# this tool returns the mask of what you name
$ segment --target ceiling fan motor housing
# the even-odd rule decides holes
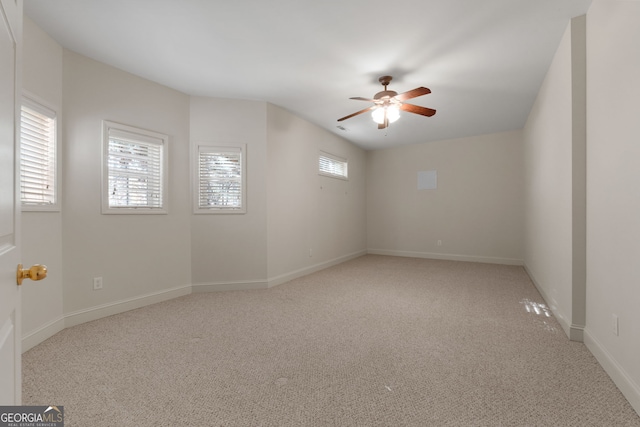
[[[380,100],[378,99],[384,100],[385,98],[388,99],[392,98],[397,95],[397,91],[393,91],[387,90],[387,86],[389,85],[392,79],[392,76],[382,76],[377,80],[383,85],[385,90],[377,93],[374,97],[375,100]]]
[[[374,99],[379,100],[377,99],[391,98],[395,97],[398,93],[395,91],[387,90],[383,90],[385,91],[378,92],[378,93],[374,95]]]

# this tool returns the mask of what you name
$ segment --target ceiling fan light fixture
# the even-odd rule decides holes
[[[381,124],[385,124],[385,114],[388,123],[392,123],[396,121],[400,118],[400,111],[398,105],[384,105],[386,106],[381,106],[373,110],[372,115],[374,122]]]
[[[372,111],[372,115],[373,121],[379,124],[383,124],[384,122],[385,112],[385,108],[383,107],[378,107]]]
[[[389,122],[389,123],[393,123],[399,119],[400,117],[400,110],[398,106],[394,104],[390,105],[387,109],[387,118]]]

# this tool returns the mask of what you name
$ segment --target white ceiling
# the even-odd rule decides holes
[[[571,18],[586,13],[592,0],[219,0],[25,0],[25,13],[65,48],[191,95],[262,100],[278,105],[367,149],[372,149],[497,132],[522,128],[561,38]],[[401,93],[419,86],[429,87],[433,93],[407,102],[436,109],[438,114],[430,118],[406,113],[386,130],[379,130],[368,113],[338,123],[336,119],[370,106],[365,102],[348,99],[355,96],[370,97],[382,89],[377,77],[389,74],[395,78],[388,89]]]

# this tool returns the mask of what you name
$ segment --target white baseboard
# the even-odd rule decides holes
[[[571,324],[569,328],[569,339],[572,341],[580,342],[584,342],[584,331],[585,327],[581,325],[579,325]]]
[[[463,255],[439,253],[404,251],[377,249],[371,248],[367,250],[368,254],[382,255],[406,257],[446,260],[484,263],[523,266],[523,259],[518,259],[495,257],[486,257],[470,255]]]
[[[194,293],[199,292],[215,292],[220,291],[243,290],[265,289],[269,286],[266,281],[236,281],[232,282],[201,283],[192,285],[192,290]]]
[[[66,328],[94,320],[157,303],[189,294],[192,292],[192,285],[184,285],[182,286],[160,291],[127,299],[88,308],[69,313],[64,316],[64,327]]]
[[[264,281],[244,281],[209,283],[205,283],[190,285],[185,285],[165,290],[88,308],[68,313],[61,317],[53,320],[26,335],[22,339],[23,352],[30,349],[66,328],[138,308],[197,292],[204,292],[236,290],[265,289],[346,261],[364,255],[367,251],[361,251],[275,277]]]
[[[636,412],[640,415],[640,387],[626,372],[611,355],[601,343],[590,333],[588,328],[584,329],[584,343],[619,389]]]
[[[268,279],[268,287],[270,288],[292,280],[321,270],[356,258],[364,255],[368,252],[366,250],[362,250],[323,262],[306,267],[287,273],[273,277]]]
[[[269,288],[312,273],[330,267],[366,254],[366,251],[363,250],[310,266],[270,278],[265,281],[236,281],[224,282],[200,283],[192,285],[193,292],[211,292],[222,291],[243,290],[264,289]]]
[[[53,320],[31,332],[28,333],[22,337],[22,352],[25,352],[51,337],[65,328],[65,320],[62,315],[58,318]]]
[[[244,281],[209,283],[205,283],[181,286],[152,293],[100,305],[68,313],[50,322],[23,336],[22,341],[23,352],[30,349],[66,328],[138,308],[168,300],[189,294],[193,292],[204,292],[236,290],[265,289],[332,266],[366,254],[366,251],[360,251],[271,278],[266,281]]]

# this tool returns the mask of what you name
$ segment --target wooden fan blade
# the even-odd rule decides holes
[[[375,102],[375,100],[373,99],[361,97],[352,97],[348,99],[356,100],[360,100],[364,101]]]
[[[341,118],[336,121],[342,121],[350,118],[355,116],[372,110],[378,107],[375,105],[357,112]]]
[[[407,111],[413,113],[418,114],[429,117],[432,116],[436,113],[436,110],[420,106],[409,104],[404,104],[404,103],[400,105],[400,109],[404,111]]]
[[[430,89],[423,87],[418,87],[418,88],[399,94],[395,96],[395,99],[402,101],[410,99],[431,93]]]

